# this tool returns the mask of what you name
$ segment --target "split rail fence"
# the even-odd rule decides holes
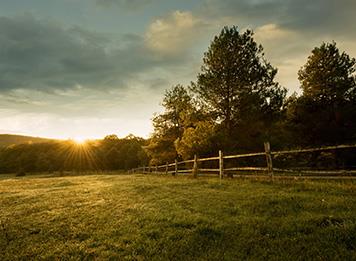
[[[175,163],[168,163],[158,166],[145,166],[136,168],[129,171],[129,173],[138,173],[147,174],[151,173],[164,174],[171,174],[174,176],[181,173],[186,174],[190,174],[194,177],[196,177],[200,174],[204,174],[209,173],[214,174],[218,174],[221,180],[228,172],[229,177],[235,174],[240,173],[239,176],[246,175],[246,173],[262,173],[266,174],[273,179],[275,173],[291,174],[293,176],[297,175],[302,176],[302,175],[323,177],[328,176],[351,176],[356,174],[356,170],[299,170],[275,168],[273,166],[273,160],[275,156],[290,154],[296,154],[339,150],[352,148],[356,148],[356,144],[350,145],[324,146],[324,147],[279,151],[271,151],[270,143],[265,141],[264,146],[265,151],[255,153],[232,155],[223,155],[223,153],[220,149],[218,157],[198,158],[195,154],[194,159],[182,161],[175,160]],[[265,157],[265,167],[242,167],[224,168],[224,161],[235,159],[239,159],[257,157],[261,157]],[[212,162],[214,161],[218,161],[218,168],[200,168],[199,165],[203,162]],[[180,166],[185,166],[192,165],[192,169],[182,168]],[[356,162],[356,152],[354,156]]]

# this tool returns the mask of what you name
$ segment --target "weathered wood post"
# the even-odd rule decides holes
[[[220,179],[222,179],[224,175],[224,168],[223,157],[223,153],[220,149],[219,152],[219,175]]]
[[[194,178],[197,178],[198,170],[198,162],[197,155],[194,155],[193,171],[192,172]]]
[[[178,162],[176,158],[175,160],[175,170],[173,174],[173,176],[177,175],[178,173]]]
[[[157,175],[158,171],[158,166],[156,164],[155,168],[155,172]]]
[[[165,170],[165,174],[168,175],[168,171],[169,167],[168,166],[168,162],[166,162]]]
[[[148,171],[149,173],[148,174],[152,173],[151,172],[151,166],[148,167]]]
[[[272,157],[271,153],[270,144],[269,142],[264,142],[264,145],[266,156],[267,167],[268,173],[269,174],[272,179],[273,177],[273,170]]]

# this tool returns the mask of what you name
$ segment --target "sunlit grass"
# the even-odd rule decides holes
[[[332,259],[349,260],[356,259],[356,183],[352,181],[284,181],[267,182],[236,179],[220,181],[214,178],[200,178],[196,180],[183,177],[169,177],[137,175],[133,176],[93,175],[89,176],[51,177],[38,176],[18,178],[11,176],[0,176],[0,260],[29,259],[106,259],[111,258],[119,260],[237,260],[254,259],[303,260],[310,259],[328,260]]]

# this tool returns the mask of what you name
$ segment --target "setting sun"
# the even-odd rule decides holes
[[[81,136],[77,137],[71,138],[71,140],[73,140],[76,144],[81,145],[85,144],[88,139],[84,137],[79,137]]]

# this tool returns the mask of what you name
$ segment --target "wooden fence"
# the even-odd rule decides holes
[[[273,167],[273,159],[275,156],[289,154],[295,154],[311,152],[316,152],[336,150],[352,148],[356,148],[356,144],[350,145],[324,146],[324,147],[280,151],[271,151],[270,143],[265,141],[264,146],[265,151],[263,152],[245,154],[231,155],[223,155],[223,153],[220,149],[218,157],[198,158],[195,154],[194,159],[182,161],[176,161],[173,163],[168,163],[158,166],[144,166],[130,170],[129,173],[141,173],[145,174],[150,173],[156,173],[177,175],[180,173],[190,173],[193,177],[197,177],[198,173],[209,173],[218,174],[221,180],[227,172],[232,176],[232,172],[238,173],[254,172],[266,173],[269,177],[273,178],[276,172],[287,174],[308,175],[327,176],[325,175],[342,176],[351,176],[356,173],[356,170],[330,170],[326,171],[316,170],[304,170],[282,169]],[[253,157],[261,157],[261,156],[265,157],[265,167],[241,167],[225,168],[224,160],[237,159]],[[199,163],[204,162],[211,162],[214,161],[218,161],[218,168],[199,168]],[[180,165],[192,165],[192,169],[180,169]],[[355,159],[356,161],[356,154]]]

